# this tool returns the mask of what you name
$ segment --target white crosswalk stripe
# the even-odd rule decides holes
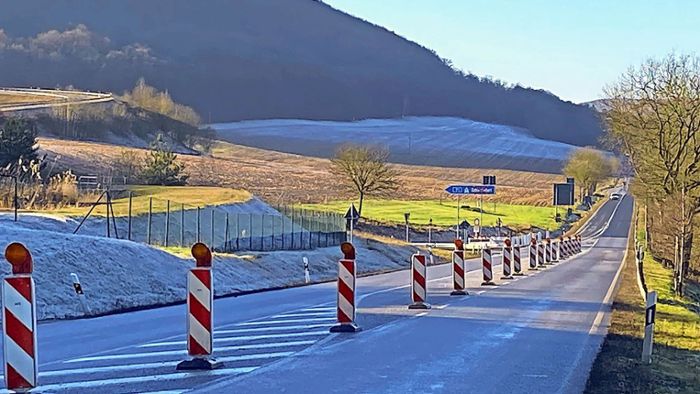
[[[177,337],[171,337],[116,350],[111,353],[101,353],[68,359],[64,361],[51,363],[50,370],[40,370],[38,392],[124,393],[140,392],[154,394],[179,394],[223,376],[232,376],[248,373],[268,363],[294,354],[312,345],[330,333],[328,329],[335,321],[335,308],[320,306],[273,315],[267,318],[226,325],[214,331],[214,358],[223,364],[223,368],[207,371],[176,371],[176,365],[187,358],[186,341]]]

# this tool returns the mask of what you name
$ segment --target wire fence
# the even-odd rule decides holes
[[[204,242],[218,252],[291,250],[313,249],[320,247],[337,246],[346,240],[345,219],[340,215],[334,213],[315,211],[284,206],[274,208],[261,204],[262,213],[241,212],[237,206],[215,207],[208,206],[200,207],[151,198],[145,213],[138,210],[131,210],[124,216],[112,217],[109,227],[116,237],[158,246],[171,247],[188,247],[196,242]],[[90,222],[90,227],[108,228],[107,218],[96,218]]]

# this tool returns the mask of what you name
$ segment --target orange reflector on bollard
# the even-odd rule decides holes
[[[195,243],[192,247],[191,252],[196,261],[196,267],[211,267],[212,258],[212,254],[209,248],[205,244],[201,243]]]
[[[31,274],[33,269],[32,258],[30,252],[23,244],[14,242],[7,246],[5,253],[5,258],[13,267],[13,274]]]
[[[344,255],[344,259],[350,260],[354,260],[355,258],[355,249],[351,242],[343,242],[340,247],[341,247],[341,251]]]

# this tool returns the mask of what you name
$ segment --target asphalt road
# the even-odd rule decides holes
[[[358,323],[364,330],[354,334],[329,334],[328,329],[335,321],[335,283],[330,283],[215,300],[215,356],[226,365],[212,372],[177,372],[174,365],[185,358],[185,305],[87,319],[46,323],[39,326],[40,391],[94,393],[177,393],[187,391],[219,393],[322,392],[417,392],[534,393],[581,392],[604,334],[615,278],[623,258],[632,212],[632,201],[629,196],[619,201],[607,201],[583,232],[586,238],[582,255],[539,271],[525,271],[526,276],[510,281],[497,280],[498,286],[481,288],[479,261],[468,261],[467,283],[470,296],[452,297],[450,265],[429,267],[428,301],[434,306],[429,312],[409,310],[409,271],[402,271],[358,279]],[[500,265],[493,267],[498,279]]]

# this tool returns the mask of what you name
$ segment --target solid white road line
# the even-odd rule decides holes
[[[325,330],[321,331],[313,331],[298,333],[288,333],[264,335],[255,335],[234,337],[218,338],[214,338],[214,343],[220,343],[240,341],[250,341],[263,339],[284,338],[296,337],[328,335],[330,331]],[[188,341],[166,341],[164,342],[156,342],[139,345],[136,347],[143,348],[159,347],[181,345],[186,345]]]
[[[280,326],[262,327],[246,328],[226,330],[219,330],[214,332],[214,336],[220,335],[224,335],[240,333],[253,332],[278,331],[289,330],[308,329],[324,327],[330,327],[330,324],[310,324],[308,325],[300,325]]]
[[[317,312],[301,313],[290,313],[280,314],[272,316],[272,318],[296,317],[301,317],[326,316],[330,316],[334,315],[334,311],[321,311]]]
[[[164,374],[133,377],[87,381],[63,383],[39,386],[33,391],[42,392],[75,389],[83,389],[101,387],[112,385],[121,384],[149,383],[161,381],[169,381],[190,378],[194,376],[192,372],[182,372],[180,373]],[[196,376],[219,376],[236,374],[249,373],[259,367],[240,367],[238,368],[225,368],[208,371],[198,371]],[[4,390],[0,390],[0,394],[11,393],[15,391]]]
[[[253,321],[236,324],[236,326],[242,326],[261,325],[273,324],[296,323],[310,322],[331,321],[335,321],[338,319],[335,317],[328,317],[326,318],[320,318],[298,319],[275,320],[257,321]]]
[[[72,369],[46,371],[38,373],[42,377],[73,375],[123,371],[142,369],[149,369],[167,367],[175,367],[180,360],[174,361],[118,365],[95,367],[84,367]],[[276,352],[242,356],[216,357],[216,361],[229,362],[249,360],[259,360],[264,359],[286,357],[295,352]]]
[[[173,350],[171,351],[145,352],[137,353],[117,354],[83,357],[64,361],[64,363],[73,363],[94,361],[107,360],[115,360],[154,357],[177,355],[187,355],[187,350]],[[218,347],[214,348],[214,354],[222,352],[244,350],[279,348],[297,346],[305,346],[313,344],[317,342],[316,340],[305,340],[303,341],[292,341],[284,342],[242,345]],[[239,356],[240,360],[253,359],[258,358],[257,354]]]

